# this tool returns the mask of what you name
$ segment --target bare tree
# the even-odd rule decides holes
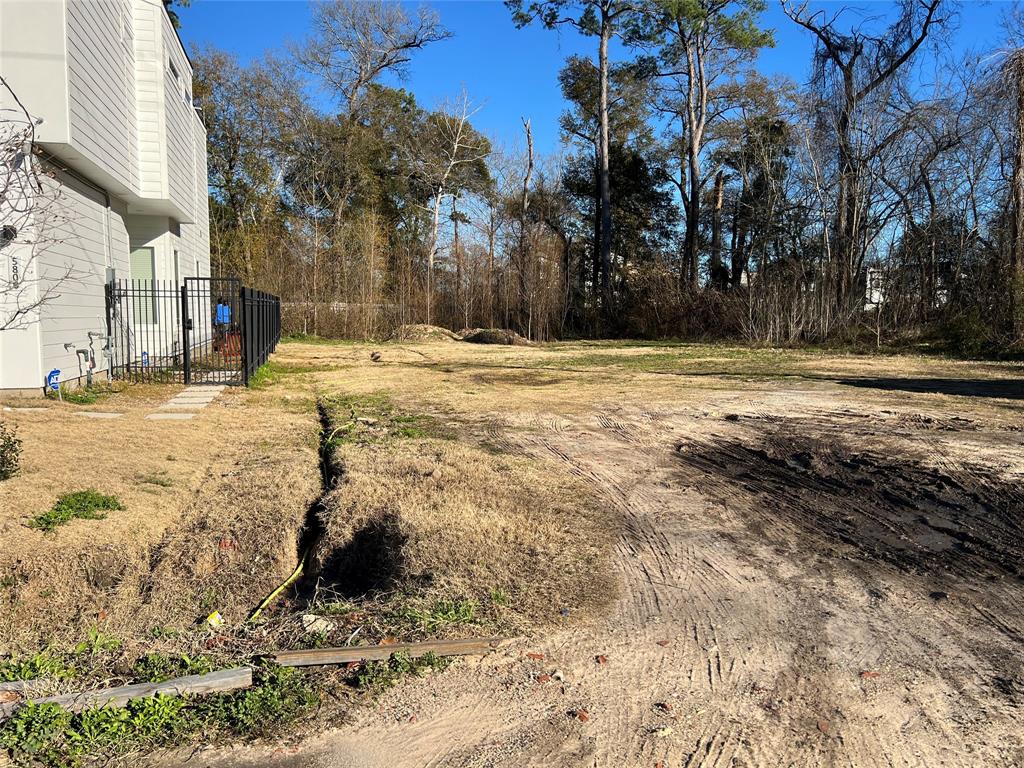
[[[36,321],[43,306],[59,298],[62,286],[75,274],[72,264],[42,275],[42,256],[60,241],[60,236],[67,219],[62,203],[61,187],[54,174],[44,172],[39,151],[35,144],[37,123],[5,79],[0,75],[0,105],[12,105],[0,107],[0,251],[5,266],[0,276],[0,331],[22,328]]]
[[[817,41],[816,82],[824,103],[832,113],[837,155],[836,203],[832,227],[834,252],[838,262],[834,278],[835,299],[840,313],[847,313],[856,307],[854,286],[867,248],[867,207],[865,203],[866,171],[868,164],[897,137],[894,132],[877,129],[882,111],[875,96],[884,96],[884,89],[917,52],[934,27],[947,21],[939,13],[942,0],[901,0],[899,18],[880,35],[858,26],[847,32],[838,28],[841,11],[831,16],[820,10],[811,11],[806,2],[799,6],[784,0],[783,9],[792,20],[812,33]]]
[[[441,213],[445,200],[457,195],[464,188],[471,187],[481,174],[486,175],[484,163],[490,152],[490,143],[472,127],[470,120],[478,110],[472,104],[464,90],[460,96],[444,105],[428,117],[427,139],[422,146],[415,148],[411,164],[414,173],[429,189],[430,228],[426,244],[427,262],[426,323],[431,324],[433,314],[434,270],[440,244]]]
[[[429,44],[450,38],[452,34],[441,25],[437,13],[426,6],[421,6],[412,18],[401,4],[384,0],[333,0],[312,5],[312,26],[315,34],[296,52],[298,60],[310,71],[319,76],[342,95],[350,117],[356,114],[366,88],[386,72],[403,75],[413,53]]]

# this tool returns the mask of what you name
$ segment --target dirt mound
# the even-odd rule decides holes
[[[492,329],[472,329],[462,332],[463,341],[480,344],[523,346],[530,346],[532,342],[512,330],[490,328]]]
[[[459,340],[458,335],[448,329],[437,326],[424,324],[408,324],[397,327],[388,339],[392,341],[437,341],[442,342]]]

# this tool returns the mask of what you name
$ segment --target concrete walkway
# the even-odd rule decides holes
[[[159,408],[157,412],[147,415],[145,419],[180,421],[192,419],[198,412],[215,399],[224,388],[224,385],[197,385],[187,387]]]

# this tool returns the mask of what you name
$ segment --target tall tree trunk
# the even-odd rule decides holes
[[[601,188],[600,153],[598,148],[595,152],[595,167],[594,180],[595,184],[594,213],[594,232],[591,282],[592,280],[592,297],[595,308],[599,305],[601,297],[601,251],[602,231]]]
[[[722,244],[721,217],[724,198],[724,171],[719,170],[715,178],[714,201],[712,220],[711,265],[710,272],[712,284],[717,288],[721,288],[723,282],[720,278],[722,271]]]
[[[599,55],[599,72],[600,84],[599,107],[600,136],[599,159],[600,221],[600,251],[601,285],[603,308],[606,314],[611,312],[610,274],[611,268],[612,224],[609,155],[610,138],[609,131],[609,79],[608,46],[612,31],[611,21],[606,11],[602,11],[602,16]]]
[[[1007,65],[1007,76],[1012,79],[1016,93],[1015,138],[1016,146],[1012,179],[1011,200],[1011,228],[1009,276],[1008,274],[1012,330],[1015,340],[1024,339],[1024,49],[1019,49],[1010,56]]]

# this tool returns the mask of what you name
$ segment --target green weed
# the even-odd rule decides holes
[[[28,527],[44,531],[50,531],[75,519],[99,520],[106,518],[106,511],[125,509],[117,497],[102,494],[92,489],[68,493],[60,496],[51,509],[34,517],[27,523]]]
[[[401,607],[396,613],[397,617],[413,625],[414,629],[435,632],[440,629],[449,626],[474,623],[476,615],[476,602],[464,598],[463,600],[446,600],[438,601],[429,608],[424,609],[408,606]]]
[[[413,675],[423,676],[432,672],[446,669],[450,664],[450,660],[428,653],[418,658],[412,658],[406,653],[401,652],[393,654],[387,661],[371,662],[363,666],[356,675],[356,683],[359,688],[378,694],[401,682],[403,678]]]
[[[13,658],[0,659],[0,681],[32,680],[42,678],[61,680],[73,679],[77,674],[75,668],[69,665],[59,656],[46,649],[27,657],[19,659]]]
[[[171,656],[154,652],[138,659],[133,666],[133,675],[141,681],[156,682],[183,676],[204,674],[214,671],[214,666],[211,660],[203,656],[191,657],[187,655]]]
[[[80,642],[75,647],[73,652],[77,655],[89,655],[94,656],[119,650],[121,647],[121,641],[117,638],[104,632],[95,626],[88,629],[86,639]]]
[[[60,398],[69,403],[80,405],[87,405],[94,404],[110,394],[113,390],[109,387],[95,385],[90,387],[86,386],[76,387],[73,388],[66,385],[62,384],[60,388]],[[47,396],[53,399],[57,399],[58,395],[51,390],[47,390]]]
[[[247,690],[198,698],[156,697],[132,701],[126,707],[93,709],[76,714],[67,712],[52,704],[28,705],[0,725],[0,744],[17,766],[42,766],[49,768],[80,765],[86,760],[90,761],[162,746],[168,746],[218,734],[231,734],[248,737],[269,736],[317,704],[317,698],[295,670],[268,667],[258,669],[253,687]]]

